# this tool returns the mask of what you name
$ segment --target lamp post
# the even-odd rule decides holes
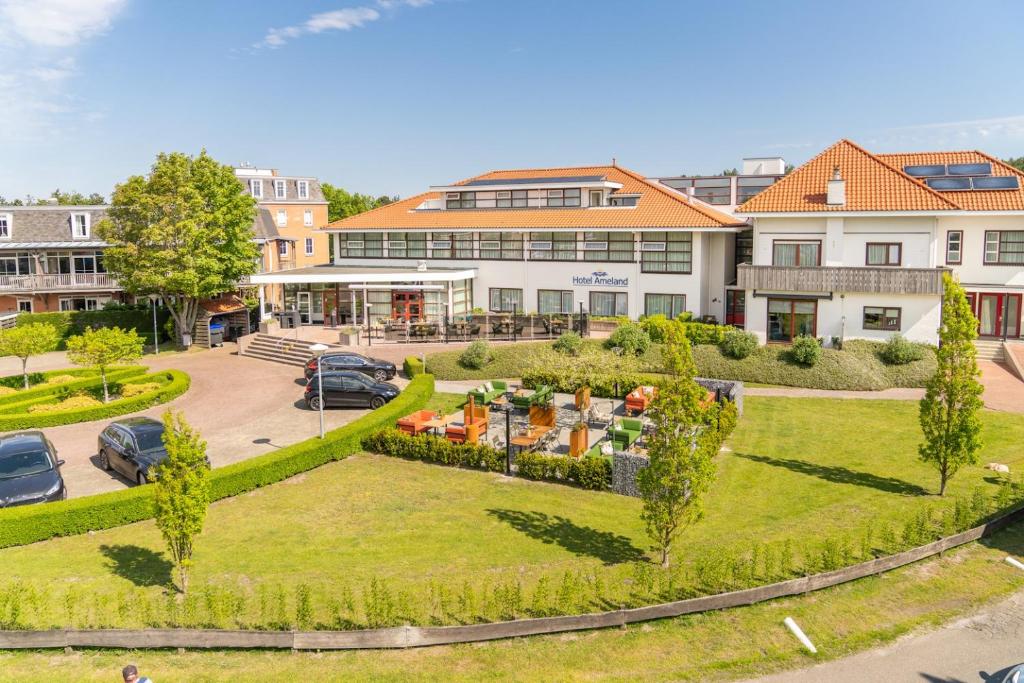
[[[325,439],[324,411],[324,403],[325,401],[323,393],[322,376],[322,354],[330,348],[321,342],[310,346],[310,351],[313,352],[317,360],[318,401],[319,407],[319,418],[320,438]]]
[[[365,311],[364,312],[364,317],[366,321],[367,329],[368,346],[372,347],[372,323],[370,319],[370,311],[372,304],[368,302],[364,302]]]
[[[511,451],[512,447],[511,440],[511,417],[514,407],[511,403],[506,403],[501,406],[501,410],[505,414],[506,422],[506,475],[511,475]]]
[[[149,298],[152,304],[152,312],[154,336],[155,355],[159,355],[158,329],[157,328],[157,314],[156,303],[159,299],[159,295],[150,294]]]

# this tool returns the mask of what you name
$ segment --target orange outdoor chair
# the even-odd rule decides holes
[[[486,405],[476,406],[472,401],[464,407],[463,423],[454,423],[446,427],[445,436],[451,443],[470,443],[475,444],[479,442],[481,436],[486,437],[489,418],[489,409]]]
[[[420,410],[397,420],[397,426],[399,430],[413,436],[420,434],[430,429],[425,423],[430,420],[439,418],[437,414],[428,410]]]
[[[627,415],[638,414],[642,413],[646,411],[657,392],[656,387],[650,386],[640,386],[635,389],[626,396],[625,401],[625,411]]]

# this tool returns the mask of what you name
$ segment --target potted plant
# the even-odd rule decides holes
[[[588,436],[588,425],[582,420],[573,425],[570,432],[569,454],[573,457],[580,457],[589,449]]]
[[[339,343],[345,346],[356,346],[360,345],[360,331],[358,327],[346,326],[339,328]]]

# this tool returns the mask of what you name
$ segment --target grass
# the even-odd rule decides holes
[[[440,392],[435,392],[423,408],[435,412],[441,415],[450,415],[461,409],[467,401],[466,394],[459,394]]]

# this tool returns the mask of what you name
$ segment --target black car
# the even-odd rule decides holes
[[[326,353],[321,356],[324,372],[335,371],[355,371],[371,377],[378,382],[382,382],[392,379],[397,373],[395,364],[390,362],[366,357],[356,353],[348,352],[338,352],[334,353]],[[305,365],[305,376],[307,380],[316,375],[318,364],[317,358],[313,358]]]
[[[400,389],[391,383],[377,382],[361,373],[352,371],[322,372],[324,407],[369,407],[375,410],[399,395]],[[304,396],[307,406],[313,410],[320,410],[320,397],[318,377],[314,375],[307,383]]]
[[[98,454],[101,467],[105,470],[114,470],[140,484],[144,484],[152,480],[151,470],[168,456],[162,438],[165,429],[162,422],[146,417],[133,417],[114,421],[102,431],[98,438]]]
[[[5,507],[61,500],[67,498],[67,491],[59,469],[65,462],[58,459],[56,450],[42,432],[32,431],[6,435],[0,438],[0,507]]]

